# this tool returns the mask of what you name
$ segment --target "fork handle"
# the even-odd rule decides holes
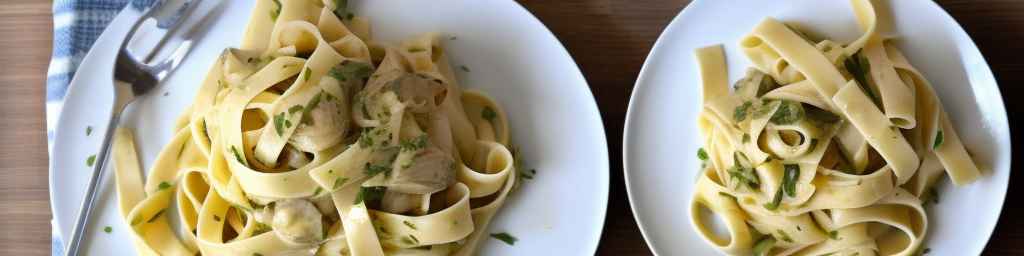
[[[80,248],[85,233],[87,233],[90,216],[92,212],[97,193],[97,189],[102,182],[103,175],[107,161],[109,158],[112,136],[119,123],[121,113],[134,97],[130,96],[132,92],[123,92],[118,89],[127,87],[116,84],[121,81],[115,81],[115,90],[114,95],[115,101],[110,118],[107,124],[100,150],[93,166],[93,172],[80,208],[79,215],[76,220],[76,223],[72,230],[72,235],[65,252],[64,256],[76,256],[80,254]]]

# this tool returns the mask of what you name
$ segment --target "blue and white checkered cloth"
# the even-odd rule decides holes
[[[47,76],[46,105],[48,148],[52,147],[53,138],[58,119],[69,84],[83,58],[106,27],[118,14],[130,0],[54,0],[53,5],[54,28],[53,53]],[[64,247],[54,224],[52,244],[52,255],[63,255]],[[148,6],[155,0],[135,0],[133,4]]]

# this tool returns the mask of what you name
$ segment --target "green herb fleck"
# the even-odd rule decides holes
[[[334,14],[338,17],[340,18],[345,17],[345,14],[350,14],[348,11],[348,0],[336,0],[334,1],[335,5]]]
[[[942,130],[938,130],[936,134],[933,146],[933,149],[937,149],[943,145],[944,139],[943,131]]]
[[[241,154],[233,144],[231,147],[232,154],[233,153],[237,161],[243,164],[246,164],[245,160],[242,156]]]
[[[282,7],[282,6],[279,0],[273,0],[276,6],[276,9],[269,12],[270,16],[273,21],[276,21],[280,14]]]
[[[339,189],[341,186],[341,185],[345,184],[346,181],[347,183],[348,178],[344,177],[337,177],[333,185],[332,189],[335,190]]]
[[[284,123],[285,119],[284,112],[281,112],[280,114],[274,115],[273,120],[276,133],[280,136],[283,136],[284,128]]]
[[[369,177],[371,177],[389,170],[388,166],[382,165],[375,165],[370,163],[366,163],[364,166],[364,174]]]
[[[934,187],[930,188],[929,187],[928,195],[928,201],[934,204],[938,204],[939,202],[939,195],[937,191]]]
[[[252,256],[263,256],[263,254],[259,253],[253,253]]]
[[[754,245],[753,250],[753,255],[760,256],[767,255],[769,251],[773,248],[776,242],[775,238],[770,236],[766,236],[766,237],[760,240]]]
[[[318,195],[323,191],[322,187],[318,186],[317,186],[313,194],[314,196]]]
[[[104,232],[110,234],[108,233],[112,233],[112,227],[110,226],[105,226],[104,231]]]
[[[87,158],[86,163],[88,167],[92,167],[94,164],[96,160],[96,155],[94,154],[92,155],[91,155]]]
[[[303,106],[301,105],[294,105],[288,109],[289,114],[294,114],[298,112],[303,110]]]
[[[215,213],[213,216],[213,218],[216,222],[220,222],[221,220],[220,216],[216,215]]]
[[[709,155],[708,154],[703,147],[702,147],[698,149],[697,154],[698,159],[705,161],[709,159]]]
[[[158,191],[161,190],[167,189],[171,187],[171,184],[167,183],[169,182],[163,181],[165,182],[161,182],[158,186]]]
[[[870,67],[867,61],[863,56],[859,50],[858,52],[844,60],[844,66],[848,73],[855,79],[859,86],[865,93],[868,96],[877,104],[877,99],[872,91],[869,87],[868,82],[867,75],[870,69]]]
[[[828,237],[833,240],[838,240],[838,232],[834,230],[828,232]]]
[[[413,151],[421,149],[426,147],[427,145],[428,138],[427,134],[421,134],[421,135],[411,139],[403,140],[400,142],[400,146],[401,150],[406,151]]]
[[[303,80],[306,81],[308,81],[310,79],[312,71],[311,70],[309,67],[306,67]]]
[[[369,64],[360,62],[352,61],[346,61],[334,67],[329,71],[328,75],[342,82],[349,81],[349,79],[356,80],[361,80],[369,77],[373,70]]]
[[[502,241],[511,246],[512,245],[518,240],[517,238],[505,232],[501,232],[503,233],[493,233],[490,235],[491,237]]]
[[[776,111],[772,116],[769,121],[774,124],[783,125],[792,124],[803,119],[805,115],[804,108],[802,107],[802,103],[784,100]]]
[[[745,143],[749,143],[751,140],[751,136],[748,134],[744,133],[742,137],[742,142]]]
[[[794,242],[793,241],[789,235],[784,231],[780,229],[781,230],[777,230],[777,232],[779,235],[781,240],[790,243]]]
[[[782,185],[786,194],[791,197],[795,197],[796,193],[796,186],[797,180],[800,174],[800,166],[796,164],[785,164],[784,167],[784,175]]]
[[[89,136],[92,132],[93,129],[92,126],[87,126],[86,129],[86,135]]]
[[[425,51],[425,49],[418,47],[412,47],[408,49],[408,52],[412,53],[421,52]]]
[[[490,107],[485,107],[481,112],[481,117],[491,122],[494,122],[494,117],[495,119],[497,115],[495,111]]]
[[[460,69],[464,71],[465,72],[470,72],[470,70],[467,66],[463,65],[460,65]]]
[[[377,187],[362,187],[357,195],[355,200],[353,204],[359,204],[365,201],[374,201],[378,200],[382,198],[385,191],[387,187],[379,186]]]
[[[740,122],[744,121],[747,117],[751,107],[752,107],[752,102],[748,101],[747,101],[742,104],[734,109],[733,117],[735,122]]]
[[[767,209],[772,211],[776,210],[779,206],[781,202],[783,194],[783,189],[780,187],[776,192],[774,196],[772,201],[763,205],[763,207]]]

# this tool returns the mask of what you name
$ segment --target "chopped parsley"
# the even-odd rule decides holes
[[[528,174],[526,171],[520,172],[516,172],[519,173],[520,178],[525,179],[533,179],[534,175],[536,175],[536,170],[534,169],[530,169]],[[454,166],[454,162],[452,165]]]
[[[105,226],[104,231],[104,232],[110,234],[108,233],[112,233],[112,227],[110,226]]]
[[[784,164],[784,175],[782,183],[782,188],[784,188],[785,194],[791,197],[795,197],[796,193],[796,186],[797,180],[800,174],[800,166],[796,164]]]
[[[783,189],[780,187],[776,192],[774,196],[772,201],[763,205],[763,207],[767,209],[772,211],[777,210],[781,202],[783,194]]]
[[[245,160],[234,145],[232,145],[231,148],[231,150],[235,157],[237,161],[243,164],[246,164]]]
[[[933,149],[937,149],[943,145],[944,139],[943,131],[942,130],[938,130],[934,140]]]
[[[838,235],[837,231],[833,230],[828,232],[828,237],[833,240],[838,240]]]
[[[318,185],[314,191],[313,195],[315,196],[320,194],[323,190],[323,188],[319,186]]]
[[[752,102],[748,101],[747,101],[742,104],[734,109],[733,118],[736,123],[744,121],[747,117],[749,112],[752,106]]]
[[[219,216],[215,214],[214,213],[213,218],[214,220],[218,222],[222,221],[221,220],[220,216]]]
[[[868,96],[878,105],[876,97],[869,87],[868,83],[867,74],[869,73],[870,67],[868,61],[863,56],[859,50],[858,52],[844,60],[844,66],[847,72],[855,79],[859,86],[865,93]]]
[[[421,134],[421,135],[411,139],[403,140],[400,143],[400,147],[402,151],[413,151],[421,149],[427,147],[428,138],[427,134]]]
[[[505,232],[501,232],[503,233],[493,233],[490,235],[491,237],[502,241],[509,245],[515,245],[513,244],[519,240],[515,237]]]
[[[465,72],[470,72],[470,70],[467,66],[463,65],[460,65],[460,69],[464,71]]]
[[[494,122],[494,117],[495,119],[497,115],[495,111],[490,107],[484,107],[482,111],[481,112],[481,116],[482,118],[491,122]]]
[[[760,182],[758,176],[754,172],[753,168],[745,167],[739,159],[741,158],[747,159],[745,155],[741,152],[734,152],[734,166],[730,167],[727,171],[732,179],[737,181],[737,185],[741,184],[745,184],[752,189],[756,189]]]
[[[426,51],[425,49],[418,47],[412,47],[408,49],[408,52],[413,53]]]
[[[324,94],[324,92],[322,91],[313,96],[307,104],[302,113],[302,123],[310,125],[313,125],[313,119],[311,115],[311,111],[316,108],[317,108],[321,101]]]
[[[786,242],[791,243],[793,242],[792,238],[784,231],[780,229],[781,230],[777,230],[777,232],[779,235],[781,240]]]
[[[389,167],[385,165],[375,165],[370,163],[366,163],[364,166],[364,173],[366,176],[371,177],[384,172],[389,171]]]
[[[349,178],[343,177],[337,177],[335,181],[332,188],[334,190],[339,189],[348,179]]]
[[[805,112],[801,102],[796,102],[783,100],[779,107],[769,120],[772,123],[778,125],[783,125],[792,124],[803,119],[805,115]]]
[[[753,255],[760,256],[767,255],[774,246],[776,242],[775,238],[770,236],[766,236],[766,237],[760,240],[754,245],[753,250]]]
[[[283,135],[285,119],[284,112],[274,115],[273,119],[275,130],[279,137]]]
[[[273,10],[271,10],[269,14],[272,20],[275,21],[276,21],[279,16],[281,12],[282,6],[279,0],[273,0],[277,8]]]
[[[253,253],[252,256],[263,256],[263,254],[259,253]]]
[[[369,64],[360,62],[352,61],[346,61],[332,68],[328,73],[329,76],[333,77],[338,80],[344,82],[349,81],[349,79],[356,80],[361,80],[369,77],[373,70]]]
[[[939,195],[937,191],[934,187],[930,188],[929,187],[928,196],[928,202],[930,202],[934,204],[938,204],[939,202]]]
[[[161,182],[158,186],[158,191],[161,190],[163,190],[171,187],[171,184],[167,183],[169,182],[163,181],[165,182]]]
[[[359,204],[365,201],[375,201],[381,199],[386,191],[386,187],[379,186],[377,187],[362,187],[357,195],[355,200],[352,204]]]
[[[96,155],[94,154],[92,155],[91,155],[86,159],[86,163],[88,167],[92,167],[94,164],[96,160]]]
[[[705,161],[709,159],[708,153],[707,153],[703,147],[702,147],[698,149],[697,154],[698,159]]]
[[[298,112],[303,110],[304,109],[302,105],[294,105],[288,109],[288,113],[290,114],[294,114]]]
[[[347,13],[347,15],[351,15],[352,14],[348,12],[348,0],[334,0],[335,7],[334,11],[333,11],[336,16],[340,18],[345,17]]]
[[[748,134],[744,133],[742,137],[742,142],[745,143],[749,143],[751,140],[751,136]]]
[[[92,135],[91,134],[93,129],[92,126],[87,126],[86,129],[86,136]]]

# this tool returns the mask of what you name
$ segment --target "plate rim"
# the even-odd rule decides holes
[[[645,221],[638,217],[637,207],[630,177],[629,150],[631,129],[634,117],[634,101],[635,97],[642,87],[646,89],[648,83],[652,57],[658,54],[658,50],[661,49],[670,31],[679,26],[679,22],[685,15],[689,15],[692,6],[706,2],[706,0],[694,0],[686,5],[666,26],[656,40],[646,58],[635,83],[630,98],[623,128],[622,160],[623,166],[623,175],[632,214],[649,249],[653,254],[660,255],[651,242],[651,235],[645,226]],[[984,65],[981,71],[984,78],[992,78],[992,84],[1000,97],[994,99],[1002,106],[996,116],[1005,121],[1005,127],[998,127],[1007,131],[1006,136],[1008,146],[1006,150],[1007,160],[1006,170],[990,170],[990,172],[1002,171],[1007,172],[1011,171],[1013,156],[1012,152],[1013,148],[1012,133],[1009,126],[1009,119],[1002,91],[988,61],[971,36],[957,20],[937,3],[933,1],[923,1],[943,18],[956,26],[952,32],[966,39],[968,50],[975,51]],[[984,229],[987,235],[979,253],[983,252],[992,237],[1005,209],[1010,177],[1008,172],[1007,177],[1001,184],[1003,188],[997,191],[999,195],[999,209],[995,212],[994,221]]]
[[[590,254],[596,253],[601,241],[607,221],[607,213],[609,198],[611,169],[610,152],[608,146],[607,132],[601,112],[593,91],[579,64],[555,33],[548,26],[521,3],[512,0],[512,2],[528,21],[525,25],[532,26],[529,22],[538,25],[542,35],[553,41],[557,46],[555,50],[570,61],[574,77],[586,87],[586,95],[589,100],[583,109],[596,117],[596,131],[599,137],[593,139],[600,146],[597,153],[599,166],[595,172],[596,176],[597,195],[594,199],[596,209],[604,209],[594,213],[597,226],[596,232],[592,232],[583,247],[589,249]],[[71,161],[71,159],[57,159],[51,150],[48,154],[48,167],[47,173],[49,202],[52,228],[57,237],[61,237],[69,231],[62,230],[56,210],[58,196],[54,190],[56,174],[54,167],[58,161]],[[121,8],[109,24],[97,38],[79,63],[94,62],[89,60],[98,58],[96,49],[101,47],[100,42],[111,40],[110,37],[114,37],[114,28],[126,26],[126,20],[130,15]],[[67,126],[69,121],[62,104],[54,130],[53,144],[57,145],[59,141],[72,140],[62,135],[60,127]],[[77,71],[84,66],[80,65],[68,85],[65,96],[66,100],[81,82]],[[108,170],[103,176],[109,176],[110,174]],[[108,180],[104,183],[112,182]]]

